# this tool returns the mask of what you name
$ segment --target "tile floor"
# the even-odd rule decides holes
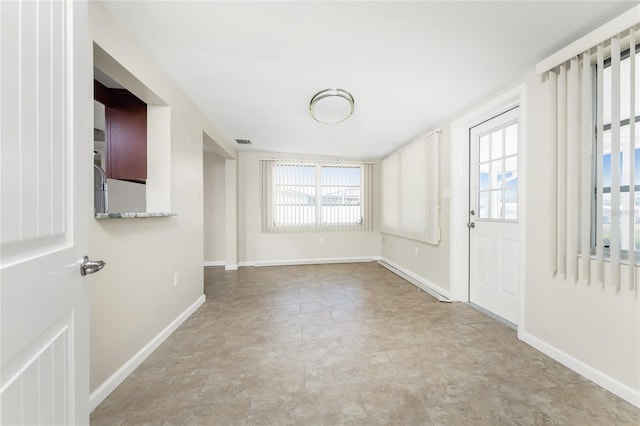
[[[205,268],[206,303],[171,336],[91,414],[91,425],[460,425],[640,425],[639,410],[516,339],[515,332],[461,303],[445,304],[438,301],[375,263],[249,268],[225,272],[223,268]]]

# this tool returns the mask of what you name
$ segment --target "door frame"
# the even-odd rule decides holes
[[[450,252],[450,283],[451,299],[469,303],[469,232],[467,227],[469,207],[469,144],[471,128],[514,107],[519,106],[519,175],[518,208],[521,248],[519,258],[519,316],[518,330],[524,329],[526,244],[526,195],[527,105],[526,83],[522,83],[500,94],[470,111],[451,124],[450,181],[450,233],[451,237]]]

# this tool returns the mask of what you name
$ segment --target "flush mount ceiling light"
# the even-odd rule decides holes
[[[352,95],[345,90],[333,88],[334,89],[326,89],[319,92],[314,95],[311,100],[309,110],[312,117],[317,121],[324,124],[334,124],[342,122],[351,116],[354,110],[354,99]]]

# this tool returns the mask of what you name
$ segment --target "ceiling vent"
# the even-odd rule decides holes
[[[252,144],[250,140],[246,139],[236,139],[236,141],[238,144],[245,145],[250,145]]]

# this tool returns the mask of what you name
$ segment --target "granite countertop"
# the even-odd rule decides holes
[[[118,213],[96,213],[95,218],[99,220],[108,219],[119,219],[142,218],[165,217],[177,216],[177,213],[167,212],[120,212]]]

